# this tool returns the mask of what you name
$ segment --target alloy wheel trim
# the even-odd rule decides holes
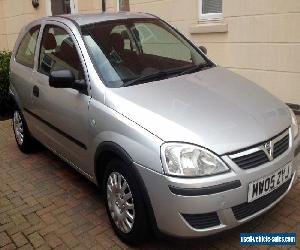
[[[121,231],[126,234],[130,233],[133,227],[135,219],[135,210],[133,197],[128,183],[123,175],[117,172],[112,172],[109,176],[107,182],[107,192],[106,192],[109,211],[112,219],[117,228]]]
[[[14,112],[13,120],[14,130],[16,138],[16,140],[19,145],[22,145],[24,141],[24,128],[22,118],[18,110]]]

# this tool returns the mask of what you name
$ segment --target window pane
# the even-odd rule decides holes
[[[202,0],[202,12],[203,14],[216,13],[222,13],[222,0]]]
[[[129,0],[118,0],[119,2],[119,11],[129,11],[130,9],[129,4]]]
[[[84,75],[80,59],[75,46],[71,37],[65,30],[59,27],[51,26],[46,26],[43,35],[41,50],[40,54],[39,71],[44,74],[49,75],[51,71],[56,70],[60,70],[67,69],[71,70],[74,74],[76,79],[83,79]]]
[[[33,68],[34,64],[34,57],[37,39],[38,37],[40,26],[35,26],[37,27],[34,27],[26,34],[25,35],[19,46],[16,56],[16,60],[17,62],[29,67]]]
[[[116,36],[114,37],[120,36],[122,37],[124,44],[124,49],[127,50],[131,50],[131,49],[133,45],[130,39],[130,34],[127,29],[125,25],[119,25],[114,27],[110,34],[110,36]]]
[[[159,72],[182,71],[192,66],[206,64],[207,62],[198,51],[177,33],[164,23],[154,19],[139,19],[137,20],[121,20],[87,25],[82,27],[82,33],[92,59],[96,69],[107,86],[112,87],[120,87],[126,82],[141,77]]]
[[[141,23],[135,25],[135,29],[138,31],[140,43],[144,54],[153,55],[187,62],[191,63],[192,61],[190,49],[183,43],[171,33],[167,32],[164,28],[158,26],[158,25],[150,23]]]
[[[53,15],[70,14],[71,12],[70,4],[70,0],[51,0],[51,7],[52,15]]]

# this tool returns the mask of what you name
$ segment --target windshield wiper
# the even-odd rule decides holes
[[[179,73],[178,76],[181,75],[187,74],[189,73],[193,73],[198,71],[203,70],[210,68],[214,66],[212,63],[208,63],[204,64],[201,64],[195,65]]]
[[[125,87],[137,84],[138,83],[145,82],[153,80],[160,79],[163,77],[166,77],[170,75],[170,72],[164,71],[159,71],[152,74],[143,75],[137,78],[128,81],[123,84],[123,87]]]
[[[178,76],[194,72],[206,69],[214,66],[210,63],[205,63],[207,64],[202,64],[196,65],[186,68],[185,66],[184,69],[177,68],[177,69],[166,70],[162,71],[158,71],[154,73],[145,75],[142,75],[139,77],[125,82],[122,86],[123,87],[131,86],[140,83],[145,83],[143,82],[153,81],[158,79],[167,78],[170,76]]]

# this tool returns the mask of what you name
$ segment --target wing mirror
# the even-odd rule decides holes
[[[204,46],[199,46],[199,48],[206,56],[207,54],[207,48]]]
[[[75,80],[75,77],[72,71],[67,69],[63,70],[59,70],[53,71],[50,73],[49,79],[49,83],[50,87],[59,88],[71,88],[75,89],[79,91],[86,91],[86,84],[84,80]]]

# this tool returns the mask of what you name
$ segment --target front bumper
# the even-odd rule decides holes
[[[258,216],[268,210],[281,200],[289,191],[297,178],[297,169],[300,164],[300,154],[293,156],[299,144],[299,137],[293,147],[273,161],[252,169],[245,170],[240,168],[232,162],[229,157],[224,156],[223,159],[233,170],[225,174],[202,178],[183,178],[167,176],[153,171],[138,164],[135,164],[145,184],[151,203],[154,213],[158,229],[163,232],[172,236],[190,238],[211,235],[237,226]],[[281,192],[279,196],[275,194],[271,203],[252,214],[241,219],[237,217],[232,208],[247,202],[248,188],[249,183],[262,177],[269,175],[290,162],[292,162],[292,177],[290,181]],[[204,192],[191,196],[184,194],[180,195],[175,192],[171,192],[170,187],[174,187],[178,190],[207,190]],[[241,185],[233,185],[231,189],[211,194],[205,193],[208,190],[216,190],[215,187],[222,187],[226,184],[238,183],[239,181]],[[203,228],[196,227],[197,221],[202,219],[206,223],[207,227]],[[208,188],[213,186],[213,189]]]

